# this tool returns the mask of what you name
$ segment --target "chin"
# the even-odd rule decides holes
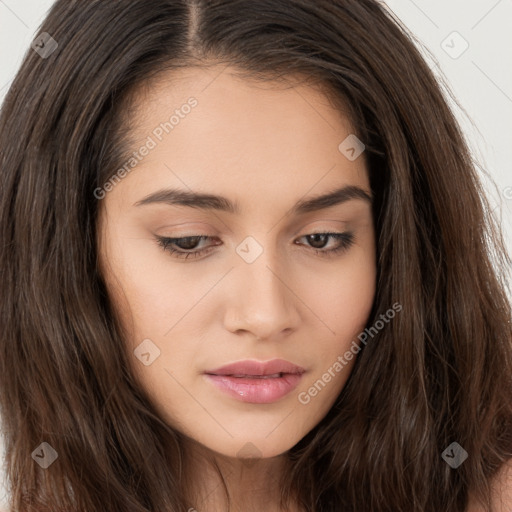
[[[271,441],[268,439],[252,437],[250,435],[232,439],[227,443],[199,443],[205,448],[223,457],[246,461],[248,467],[254,465],[258,460],[279,457],[289,451],[296,443],[290,444],[290,438],[281,442]]]

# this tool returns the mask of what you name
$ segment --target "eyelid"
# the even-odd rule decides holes
[[[305,224],[301,221],[299,229],[291,229],[288,232],[290,236],[294,237],[299,236],[303,236],[309,234],[333,232],[352,231],[351,226],[353,226],[354,222],[344,221],[337,219],[325,219],[321,219],[313,220]],[[334,223],[337,227],[330,227],[326,226],[326,223]]]
[[[176,259],[198,258],[212,251],[215,246],[223,244],[216,243],[213,245],[209,245],[201,249],[178,249],[168,248],[172,245],[185,239],[192,238],[199,239],[200,242],[205,239],[214,239],[219,237],[198,234],[169,237],[155,236],[158,245],[171,254]],[[324,235],[330,239],[334,239],[338,241],[338,245],[334,248],[328,249],[309,247],[308,250],[313,252],[322,257],[326,257],[335,256],[339,254],[348,251],[354,244],[356,237],[354,232],[335,232],[324,230],[317,230],[300,236],[293,241],[295,245],[296,241],[309,236],[320,235]],[[298,245],[305,245],[307,244],[296,244]]]

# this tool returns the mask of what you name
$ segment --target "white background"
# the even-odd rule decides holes
[[[496,184],[496,188],[486,179],[493,210],[501,220],[509,249],[512,249],[512,17],[512,0],[387,0],[390,7],[426,49],[425,57],[437,75],[443,74],[462,109],[453,105],[454,110],[462,125],[482,171],[488,173]],[[39,26],[54,0],[0,0],[0,104],[4,97],[25,53],[30,50],[30,45],[39,33]],[[5,491],[0,486],[0,508]],[[0,455],[3,461],[1,444]],[[467,50],[461,53],[467,45]]]

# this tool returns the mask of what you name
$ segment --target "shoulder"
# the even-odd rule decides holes
[[[493,510],[496,512],[508,512],[512,511],[512,458],[501,468],[491,485],[492,493],[491,499]],[[470,499],[467,512],[486,512],[488,511],[473,499]]]

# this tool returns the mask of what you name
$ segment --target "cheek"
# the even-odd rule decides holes
[[[111,243],[108,253],[109,268],[105,275],[109,291],[123,320],[129,329],[129,338],[135,343],[146,337],[163,337],[183,317],[193,304],[199,300],[204,293],[205,282],[197,279],[191,279],[189,275],[181,270],[187,265],[174,265],[174,271],[170,271],[170,257],[154,244],[144,240],[119,238],[117,243]]]
[[[307,297],[312,310],[316,311],[323,325],[315,338],[314,349],[310,356],[315,362],[315,378],[321,378],[328,371],[337,376],[331,379],[328,374],[324,380],[329,380],[328,388],[319,402],[325,400],[325,408],[330,405],[343,387],[350,374],[359,352],[354,344],[361,345],[357,337],[364,331],[373,306],[376,289],[376,275],[375,258],[372,252],[363,250],[354,253],[341,264],[338,271],[331,271],[327,277],[315,279],[314,292]],[[353,352],[345,359],[344,355],[352,349]],[[342,357],[342,369],[339,361]]]
[[[156,403],[164,404],[164,411],[174,410],[170,405],[178,403],[177,410],[180,410],[180,387],[167,372],[178,373],[180,381],[186,381],[201,348],[197,340],[201,339],[202,324],[197,315],[201,316],[203,305],[201,299],[218,278],[216,274],[199,279],[179,269],[192,267],[186,264],[172,264],[167,254],[146,241],[133,241],[120,238],[120,243],[111,243],[108,255],[109,269],[104,273],[109,294],[122,324],[133,375],[139,381]],[[142,362],[141,355],[150,352],[150,362],[148,366]],[[173,400],[169,402],[168,389],[174,389]]]
[[[348,266],[329,282],[323,289],[323,293],[318,296],[314,307],[322,313],[322,321],[329,330],[323,329],[324,335],[315,334],[313,348],[309,353],[309,358],[314,364],[311,374],[300,390],[297,397],[300,404],[303,431],[308,431],[327,413],[346,384],[358,356],[360,344],[358,337],[365,327],[372,308],[375,294],[375,284],[376,272],[371,257],[366,260],[362,259],[357,265]]]
[[[372,308],[376,289],[376,271],[370,266],[362,266],[359,268],[355,268],[350,272],[345,274],[340,286],[332,286],[324,296],[323,300],[325,309],[329,310],[331,314],[333,329],[336,333],[354,335],[364,328]]]
[[[314,273],[302,280],[303,286],[301,291],[303,299],[317,315],[322,324],[324,349],[342,349],[345,343],[350,343],[353,336],[358,334],[364,329],[372,308],[376,290],[376,275],[375,256],[371,250],[360,248],[338,262],[325,271]]]

